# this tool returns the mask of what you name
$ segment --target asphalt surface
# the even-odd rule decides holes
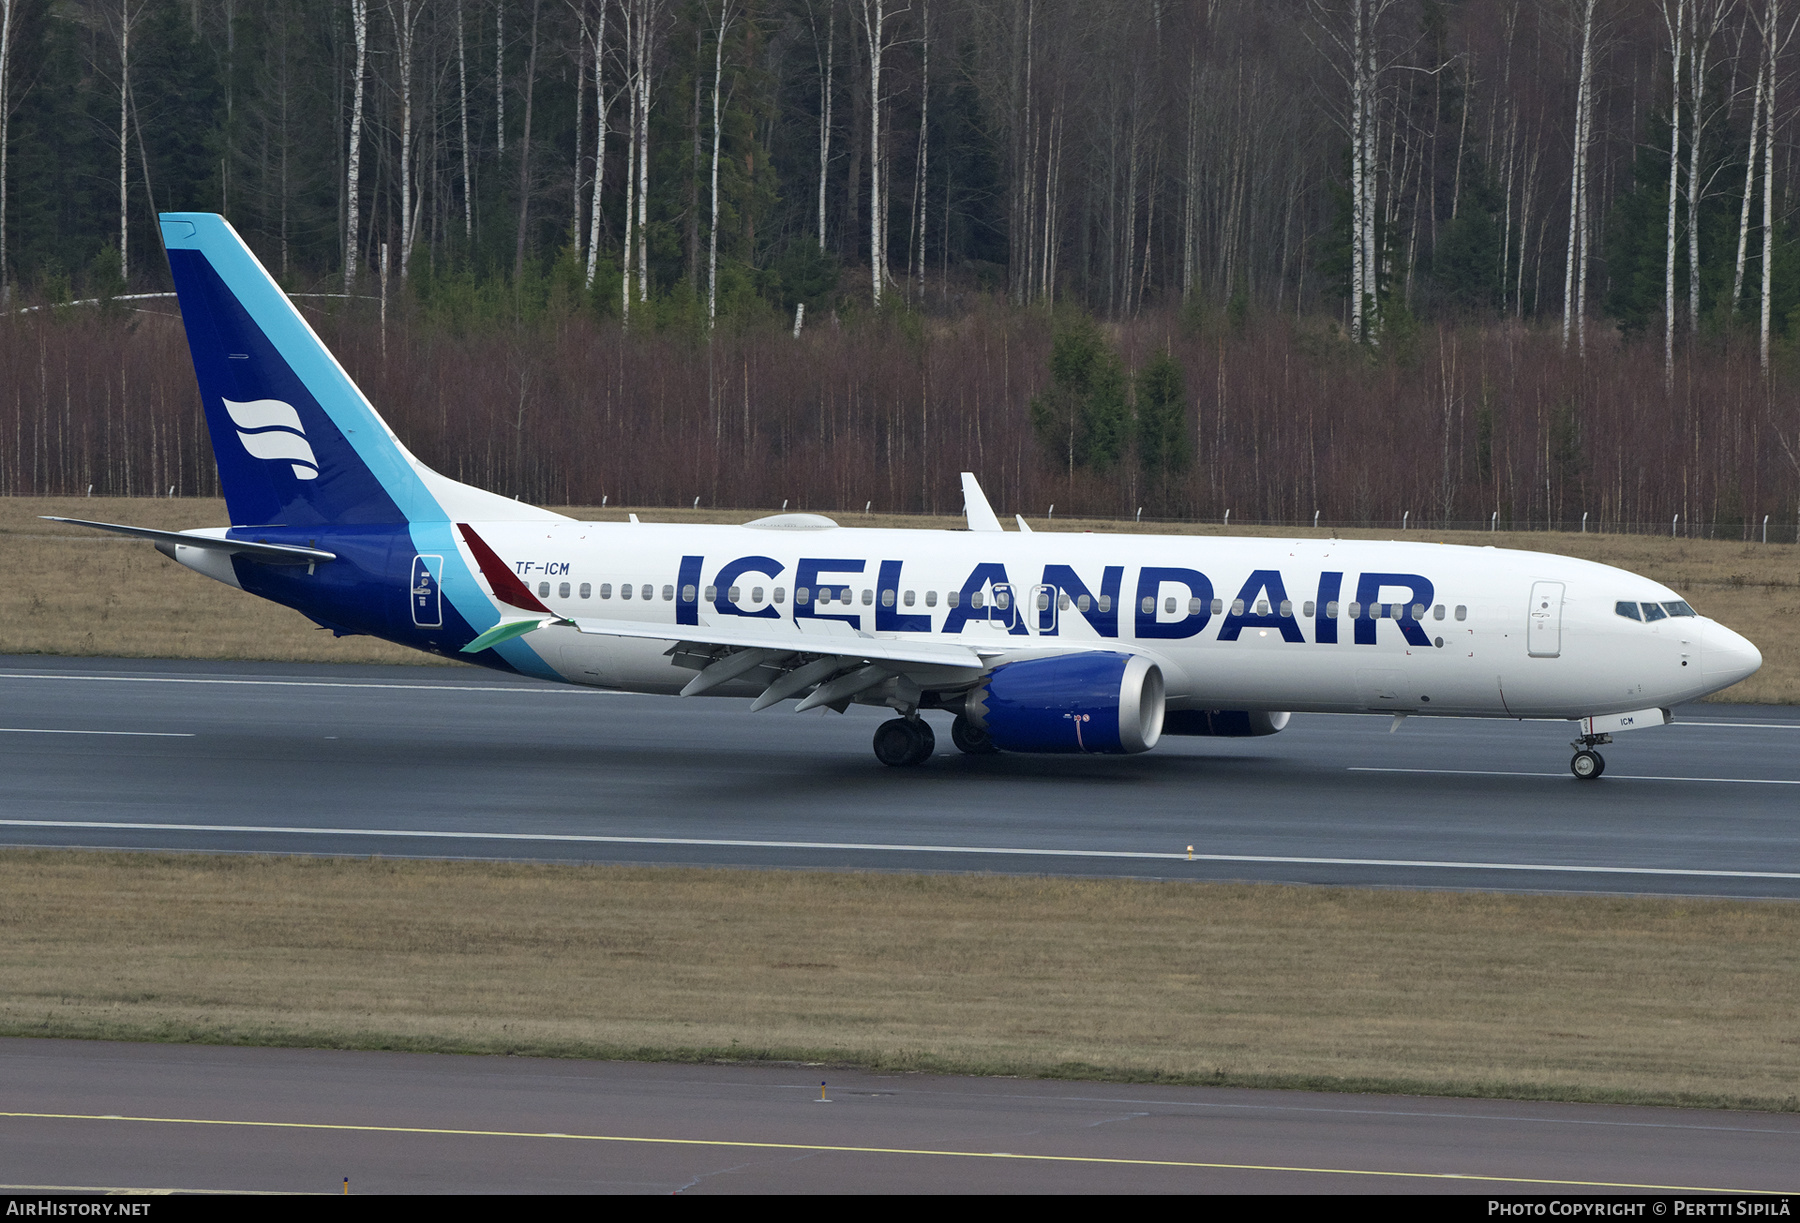
[[[1202,1192],[1554,1194],[1791,1192],[1800,1185],[1800,1115],[875,1074],[801,1066],[694,1066],[0,1039],[2,1194],[63,1189],[309,1192],[350,1193],[595,1192]]]
[[[937,714],[939,754],[919,770],[884,769],[868,747],[881,711],[749,714],[746,701],[618,695],[449,667],[370,667],[0,657],[0,844],[795,867],[902,869],[1285,881],[1350,885],[1800,898],[1800,708],[1698,705],[1677,711],[1678,724],[1621,735],[1598,783],[1568,775],[1570,724],[1411,718],[1392,734],[1387,717],[1297,716],[1283,734],[1248,740],[1174,739],[1138,757],[962,756],[950,746],[947,719]]]

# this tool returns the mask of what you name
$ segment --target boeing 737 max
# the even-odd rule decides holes
[[[406,449],[227,222],[214,214],[164,214],[161,222],[232,526],[175,532],[84,522],[147,538],[182,566],[297,610],[338,634],[363,634],[544,679],[640,692],[749,698],[754,712],[791,699],[797,709],[869,704],[896,711],[875,733],[875,754],[886,765],[920,765],[936,747],[925,709],[954,714],[953,741],[963,752],[1144,752],[1165,735],[1243,736],[1278,732],[1294,711],[1576,720],[1574,776],[1597,779],[1605,765],[1595,748],[1620,731],[1668,722],[1669,707],[1733,685],[1761,666],[1758,649],[1654,581],[1605,565],[1540,553],[1419,543],[1076,534],[1003,530],[972,475],[963,474],[968,531],[848,529],[816,514],[782,514],[735,526],[581,522],[453,481],[427,468]]]

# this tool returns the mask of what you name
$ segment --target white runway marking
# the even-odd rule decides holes
[[[24,728],[12,728],[0,727],[0,733],[37,734],[104,735],[146,737],[197,737],[191,732],[146,732],[111,730]]]
[[[1669,725],[1738,728],[1800,730],[1800,722],[1780,723],[1771,724],[1725,721],[1678,721]]]
[[[1037,857],[1220,862],[1285,865],[1308,865],[1719,878],[1800,880],[1800,872],[1749,871],[1678,868],[1253,855],[1115,850],[696,838],[355,828],[0,819],[0,827],[150,832],[156,831],[377,838],[508,841],[512,842],[849,851],[913,854],[958,854]]]
[[[72,675],[0,672],[0,679],[142,683],[200,684],[207,685],[342,688],[417,691],[574,693],[615,696],[640,695],[574,685],[546,683],[532,686],[514,685],[427,683],[413,684],[347,681],[316,681],[189,677]]]
[[[1351,766],[1347,771],[1362,772],[1439,775],[1537,778],[1562,778],[1572,776],[1566,772],[1547,772],[1435,769],[1367,766]],[[1742,778],[1623,775],[1613,774],[1611,779],[1617,781],[1647,781],[1800,786],[1800,779],[1752,779]]]

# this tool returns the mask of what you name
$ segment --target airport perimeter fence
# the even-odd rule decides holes
[[[1791,545],[1800,542],[1800,521],[1767,519],[1703,522],[1682,517],[1659,523],[1606,521],[1595,517],[1566,520],[1511,521],[1497,515],[1485,520],[1437,520],[1409,517],[1398,520],[1335,520],[1322,517],[1305,522],[1230,519],[1231,524],[1259,528],[1302,528],[1324,530],[1388,530],[1400,534],[1443,532],[1582,534],[1633,535]],[[1179,519],[1156,519],[1146,516],[1139,520],[1146,524],[1196,521]]]
[[[1244,518],[1233,515],[1206,518],[1168,517],[1141,514],[1129,519],[1092,514],[1073,516],[1064,520],[1130,523],[1145,526],[1209,526],[1228,531],[1232,528],[1272,529],[1390,531],[1397,536],[1449,532],[1637,535],[1778,545],[1800,545],[1800,519],[1767,517],[1706,521],[1677,516],[1666,522],[1619,522],[1588,515],[1556,520],[1513,520],[1496,513],[1485,520],[1444,520],[1408,515],[1398,520],[1374,519],[1331,519],[1321,514],[1304,521]],[[1054,525],[1057,519],[1053,506],[1047,515],[1026,515],[1030,519]],[[905,517],[941,516],[877,510],[873,512]],[[854,519],[856,510],[836,512]]]

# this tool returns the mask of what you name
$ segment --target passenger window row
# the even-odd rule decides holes
[[[750,605],[785,604],[787,593],[785,587],[751,587],[731,586],[724,591],[727,602],[744,602],[747,593]],[[859,596],[850,586],[817,588],[816,603],[871,606],[877,601],[874,589],[862,589]],[[920,591],[880,590],[880,605],[885,608],[917,606]],[[693,585],[682,586],[679,600],[690,604],[698,598],[715,603],[721,595],[717,585],[706,586],[702,592]],[[618,598],[629,600],[635,597],[647,601],[656,598],[655,586],[622,584],[617,589]],[[1110,613],[1114,600],[1105,594],[1096,600],[1085,594],[1072,601],[1083,614],[1098,606],[1099,612]],[[569,599],[574,588],[583,601],[595,597],[592,583],[581,583],[577,589],[565,581],[556,587],[557,598]],[[807,606],[815,601],[815,592],[806,586],[794,590],[794,603]],[[971,609],[983,609],[989,602],[985,591],[973,591],[967,600]],[[993,605],[1002,611],[1011,607],[1011,596],[1003,590],[992,596]],[[943,605],[953,609],[962,605],[961,591],[950,591],[943,594]],[[922,603],[929,609],[939,605],[939,591],[924,591]],[[598,585],[598,598],[612,600],[615,592],[611,582]],[[672,601],[676,598],[675,587],[665,584],[661,589],[661,600]],[[550,597],[553,584],[545,580],[537,585],[539,597]],[[1048,610],[1048,593],[1039,591],[1036,602],[1039,611]],[[1058,607],[1066,611],[1072,604],[1068,594],[1059,592]]]
[[[1337,619],[1342,611],[1347,611],[1348,618],[1424,620],[1427,611],[1424,604],[1411,605],[1371,603],[1366,605],[1354,601],[1345,605],[1333,599],[1325,604],[1325,618]],[[1203,603],[1198,597],[1186,600],[1186,613],[1191,616],[1202,613]],[[1282,618],[1292,618],[1294,605],[1291,600],[1281,600],[1277,614]],[[1163,607],[1164,614],[1176,614],[1179,602],[1175,597],[1165,597]],[[1141,600],[1140,609],[1146,615],[1155,613],[1155,598],[1147,596]],[[1267,599],[1259,599],[1255,605],[1255,615],[1264,616],[1270,615],[1270,605]],[[1244,600],[1238,599],[1231,603],[1231,615],[1240,617],[1246,614]],[[1210,615],[1223,615],[1225,606],[1223,599],[1214,598],[1210,605]],[[1302,615],[1307,618],[1315,617],[1317,603],[1308,599],[1302,606]],[[1432,618],[1440,621],[1446,618],[1446,606],[1439,604],[1431,609]],[[1462,622],[1468,617],[1466,604],[1455,607],[1455,619]]]
[[[1340,603],[1334,599],[1325,604],[1325,618],[1337,619],[1342,608],[1350,619],[1401,619],[1424,620],[1427,611],[1424,605]],[[1636,603],[1617,602],[1616,614],[1633,619],[1657,620],[1669,615],[1696,615],[1685,601],[1659,604],[1645,602],[1641,618]],[[852,587],[819,587],[816,601],[822,605],[837,602],[850,607],[854,602]],[[767,598],[778,606],[786,601],[786,588],[753,586],[748,592],[751,605],[761,606]],[[634,585],[622,582],[617,589],[621,600],[652,601],[657,593],[653,584]],[[1085,614],[1097,606],[1102,615],[1112,612],[1112,597],[1081,595],[1072,600],[1075,608]],[[915,591],[881,590],[881,607],[892,608],[897,600],[905,607],[915,606]],[[811,588],[799,587],[794,591],[795,604],[808,605],[815,599]],[[1009,594],[1003,590],[994,595],[994,606],[1001,611],[1010,608]],[[727,602],[743,602],[744,588],[733,585],[726,590]],[[692,584],[681,587],[681,602],[693,603],[699,593]],[[1187,615],[1200,615],[1204,606],[1201,599],[1189,598],[1186,602]],[[1037,611],[1049,610],[1049,592],[1039,589],[1035,601]],[[1146,616],[1156,612],[1156,598],[1145,595],[1139,607]],[[601,583],[597,589],[600,600],[612,600],[615,591],[612,583]],[[969,595],[970,609],[982,609],[986,602],[983,590]],[[945,607],[959,607],[961,592],[951,591],[944,594]],[[1164,598],[1163,613],[1176,614],[1179,600],[1173,596]],[[584,601],[594,597],[591,583],[580,583],[577,596]],[[717,602],[719,587],[708,585],[702,594],[705,602]],[[1069,610],[1072,601],[1066,592],[1057,592],[1058,610]],[[1210,604],[1210,615],[1223,615],[1225,601],[1215,597]],[[870,607],[875,601],[875,590],[863,589],[859,603]],[[938,606],[938,591],[926,591],[923,602],[927,608]],[[1280,601],[1279,617],[1293,617],[1292,600]],[[1244,616],[1246,603],[1239,598],[1231,603],[1231,615]],[[1268,616],[1270,603],[1264,598],[1255,603],[1255,615]],[[664,584],[660,593],[662,601],[675,600],[675,586]],[[557,598],[571,598],[571,582],[557,585]],[[1310,599],[1303,604],[1302,614],[1309,619],[1315,615],[1316,603]],[[549,598],[553,584],[541,580],[537,592],[540,597]],[[1441,621],[1447,616],[1445,604],[1431,608],[1432,618]],[[1467,606],[1457,605],[1454,614],[1456,621],[1467,620]]]

